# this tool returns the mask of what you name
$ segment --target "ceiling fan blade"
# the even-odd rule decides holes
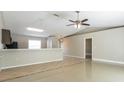
[[[85,19],[80,22],[83,22],[88,21],[88,19]]]
[[[81,24],[83,25],[90,26],[90,24],[84,23]]]
[[[67,24],[69,25],[65,25],[68,26],[75,25],[73,24]]]
[[[53,14],[54,16],[59,17],[61,17],[57,14]]]
[[[54,35],[50,35],[47,37],[57,37]]]
[[[73,22],[74,22],[76,21],[70,20],[68,21]]]

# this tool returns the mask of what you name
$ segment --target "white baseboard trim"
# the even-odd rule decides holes
[[[98,61],[108,63],[120,64],[124,64],[124,62],[120,61],[117,61],[104,59],[93,58],[92,60],[94,61]]]
[[[63,56],[71,57],[84,59],[84,57],[78,56],[69,55],[65,55]]]
[[[1,66],[0,71],[11,68],[20,67],[33,65],[45,63],[53,62],[58,61],[62,61],[64,59],[56,59],[58,60],[47,61],[34,63],[26,64],[13,66],[2,67]]]

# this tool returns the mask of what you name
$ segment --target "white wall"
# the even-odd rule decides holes
[[[1,29],[3,28],[2,16],[2,12],[0,12],[0,49],[2,49],[2,45],[1,41],[2,37]]]
[[[69,55],[74,56],[83,57],[83,50],[84,52],[83,47],[83,40],[82,36],[78,35],[78,36],[69,37],[64,39],[63,43],[64,47],[64,53],[65,55]]]
[[[47,40],[47,48],[52,48],[52,39],[49,37]]]
[[[13,41],[17,41],[18,43],[18,47],[21,49],[27,49],[28,47],[28,40],[41,40],[41,48],[47,48],[47,38],[41,38],[28,36],[20,35],[12,34],[12,39]]]
[[[2,37],[1,28],[0,26],[0,49],[2,49],[2,45],[1,41]]]
[[[17,41],[20,49],[24,49],[28,48],[28,41],[29,39],[34,40],[41,40],[41,48],[58,48],[59,47],[59,43],[57,39],[55,37],[43,38],[34,37],[21,35],[12,34],[12,39],[13,41]]]
[[[52,48],[58,48],[59,47],[59,43],[57,38],[53,37],[52,40]]]
[[[87,38],[92,38],[92,45],[93,43],[92,47],[93,59],[100,60],[108,60],[112,62],[124,62],[124,28],[118,28],[114,29],[111,29],[103,31],[91,33],[81,35],[70,37],[64,39],[64,51],[65,55],[69,55],[73,56],[84,57],[84,39]]]
[[[59,42],[57,38],[55,37],[49,37],[47,43],[47,48],[59,48]]]

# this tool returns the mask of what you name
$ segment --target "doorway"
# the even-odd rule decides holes
[[[92,59],[92,38],[87,38],[89,39],[85,39],[85,58],[88,59]]]

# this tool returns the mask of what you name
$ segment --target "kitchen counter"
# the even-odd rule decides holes
[[[45,48],[43,49],[1,49],[0,52],[0,69],[4,69],[16,67],[30,65],[43,63],[57,61],[62,61],[63,59],[63,49],[59,48]]]

